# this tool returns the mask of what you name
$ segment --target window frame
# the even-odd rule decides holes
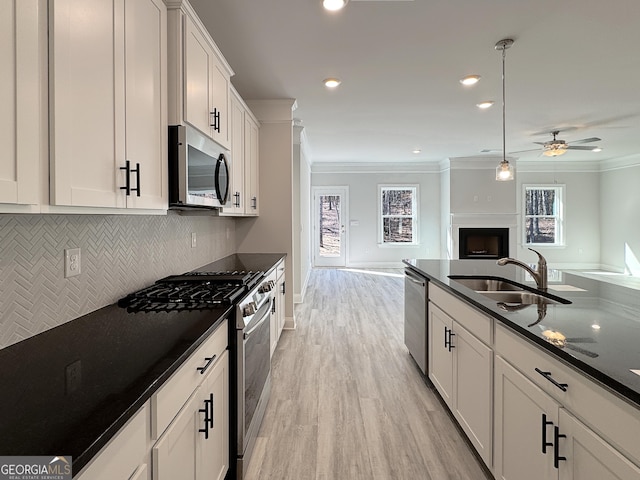
[[[418,233],[419,231],[419,216],[418,212],[419,204],[419,184],[378,184],[378,199],[377,203],[378,207],[378,247],[400,247],[415,246],[419,245]],[[383,192],[387,190],[412,190],[412,215],[383,215],[382,203],[383,197]],[[384,218],[412,218],[412,242],[384,242]]]
[[[522,242],[523,246],[551,247],[565,247],[564,222],[565,194],[566,184],[523,184],[522,195]],[[551,243],[527,242],[527,219],[535,217],[555,218],[556,226],[556,231],[555,242]],[[527,192],[531,190],[555,190],[555,213],[552,215],[528,215],[526,202],[527,198]]]

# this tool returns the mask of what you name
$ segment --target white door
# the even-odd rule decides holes
[[[321,267],[346,267],[346,238],[348,189],[344,187],[323,187],[314,189],[314,266]]]

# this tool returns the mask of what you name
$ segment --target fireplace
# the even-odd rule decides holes
[[[509,228],[459,228],[459,259],[498,259],[509,255]]]

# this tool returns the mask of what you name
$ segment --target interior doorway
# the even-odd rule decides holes
[[[321,267],[346,267],[347,233],[347,215],[348,187],[314,187],[313,193],[314,201],[314,266]]]

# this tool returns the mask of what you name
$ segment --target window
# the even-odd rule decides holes
[[[384,245],[406,245],[417,244],[417,186],[389,186],[379,185],[380,211],[380,243]]]
[[[524,243],[527,245],[563,245],[562,228],[562,214],[564,186],[560,185],[544,186],[546,185],[524,185]]]

